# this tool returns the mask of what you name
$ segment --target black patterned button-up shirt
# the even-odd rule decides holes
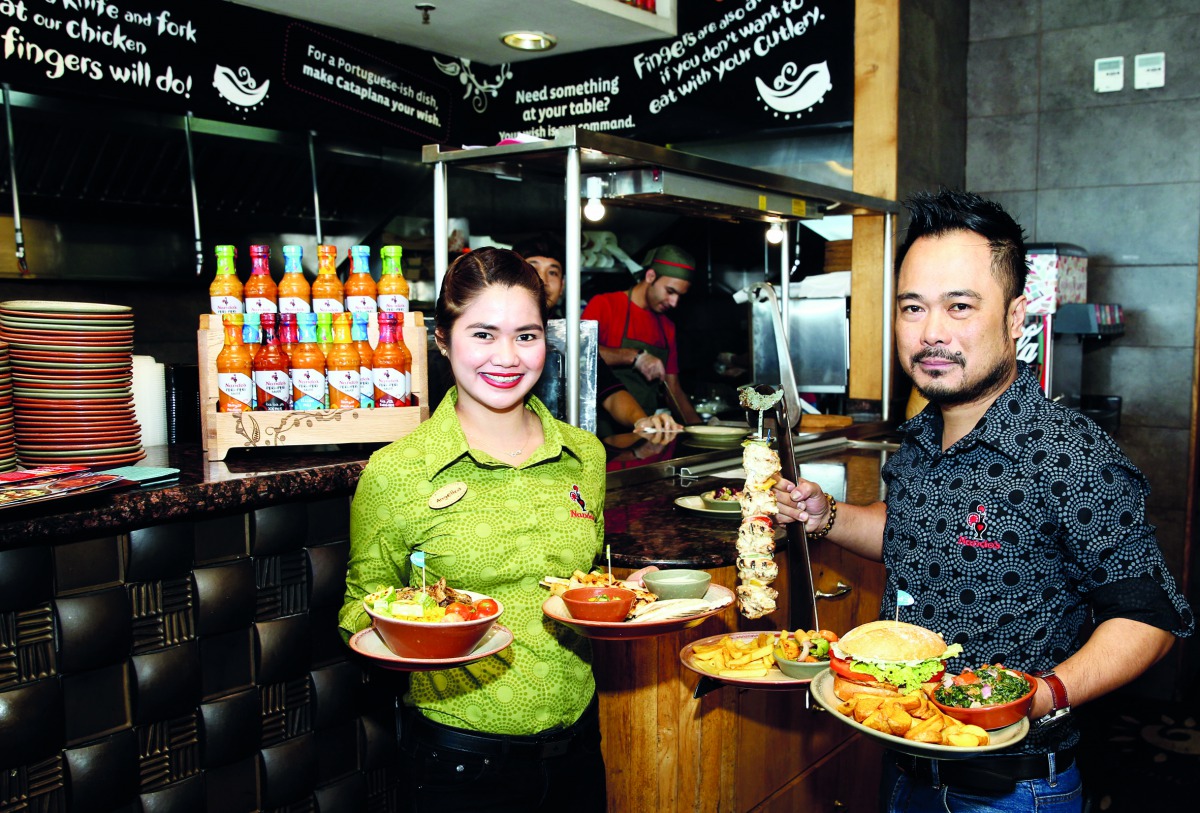
[[[1185,636],[1193,631],[1193,614],[1167,569],[1144,510],[1149,488],[1144,477],[1103,430],[1086,416],[1046,399],[1033,372],[1022,362],[1016,382],[994,402],[974,429],[945,452],[941,447],[943,424],[940,411],[932,405],[901,427],[906,439],[882,471],[888,490],[883,555],[888,577],[880,617],[895,618],[897,590],[911,594],[915,603],[900,608],[898,618],[930,628],[964,647],[964,655],[947,664],[950,672],[994,662],[1032,673],[1052,668],[1081,647],[1092,624],[1114,617],[1136,618]],[[1040,752],[1071,746],[1079,737],[1070,715],[1065,721],[1033,731],[1017,751]]]

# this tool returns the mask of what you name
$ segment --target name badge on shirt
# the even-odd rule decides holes
[[[467,490],[467,484],[463,482],[454,482],[441,487],[432,494],[428,502],[430,508],[435,510],[447,507],[459,501],[465,494]]]

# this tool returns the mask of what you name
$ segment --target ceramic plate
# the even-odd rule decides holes
[[[826,669],[811,681],[810,691],[818,703],[840,721],[876,739],[885,747],[914,756],[941,759],[962,759],[1011,747],[1025,738],[1029,731],[1030,725],[1028,719],[1024,718],[1009,726],[989,732],[989,745],[974,747],[960,747],[912,742],[890,734],[885,734],[863,725],[852,718],[839,713],[835,710],[841,702],[833,692],[833,673]]]
[[[723,611],[734,603],[734,592],[720,585],[710,585],[704,598],[709,601],[723,601],[720,607],[692,616],[661,621],[636,622],[632,621],[614,622],[602,622],[582,621],[571,617],[560,596],[550,596],[542,605],[543,613],[548,617],[572,629],[583,637],[602,639],[638,639],[676,632],[696,626],[709,617]]]
[[[734,509],[726,510],[711,509],[706,506],[700,495],[690,495],[676,498],[674,501],[675,505],[686,510],[694,511],[703,514],[737,520],[741,520],[740,507],[739,503],[734,503]]]
[[[715,644],[727,636],[737,641],[755,639],[761,633],[756,631],[747,631],[715,635],[695,641],[682,648],[679,654],[680,660],[685,667],[701,675],[719,682],[744,688],[771,691],[791,691],[808,688],[810,681],[788,677],[775,666],[771,667],[766,676],[760,677],[729,677],[716,675],[703,669],[695,657],[694,647]]]
[[[50,464],[115,465],[125,463],[132,463],[145,457],[145,450],[133,453],[117,455],[107,455],[87,453],[81,453],[76,457],[63,457],[47,456],[36,453],[26,454],[20,451],[18,455],[23,463],[30,462],[41,464]]]
[[[68,328],[73,332],[78,331],[82,334],[90,334],[94,332],[105,332],[117,330],[131,330],[134,326],[133,321],[128,319],[112,319],[64,322],[60,319],[49,319],[44,317],[24,316],[16,316],[0,311],[0,326],[9,327],[16,329],[49,330],[60,331]]]
[[[501,652],[513,642],[513,633],[500,623],[495,623],[473,651],[465,656],[443,659],[411,659],[399,657],[387,647],[373,625],[351,636],[348,643],[352,650],[368,658],[377,665],[383,668],[396,671],[428,671],[446,669],[471,663]]]
[[[741,505],[737,499],[729,500],[717,500],[714,496],[717,490],[711,490],[702,493],[700,496],[702,502],[708,510],[724,512],[736,512],[740,514]]]
[[[8,311],[31,311],[37,313],[58,313],[65,314],[70,317],[112,314],[128,315],[132,313],[132,307],[126,306],[98,303],[49,300],[9,300],[0,303],[0,309]]]

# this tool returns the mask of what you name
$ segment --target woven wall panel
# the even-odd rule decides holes
[[[398,802],[393,698],[403,687],[398,675],[379,676],[352,658],[337,629],[348,550],[348,497],[285,505],[195,522],[177,522],[83,542],[0,551],[0,813],[225,813],[394,811]]]

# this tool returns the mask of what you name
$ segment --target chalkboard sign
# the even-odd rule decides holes
[[[517,133],[546,136],[565,125],[577,125],[656,143],[850,122],[853,96],[853,4],[784,0],[688,0],[679,4],[679,35],[646,43],[490,67],[222,2],[186,3],[157,0],[0,0],[0,68],[14,90],[111,101],[122,106],[169,111],[264,127],[362,134],[402,147],[428,143],[489,144]]]

